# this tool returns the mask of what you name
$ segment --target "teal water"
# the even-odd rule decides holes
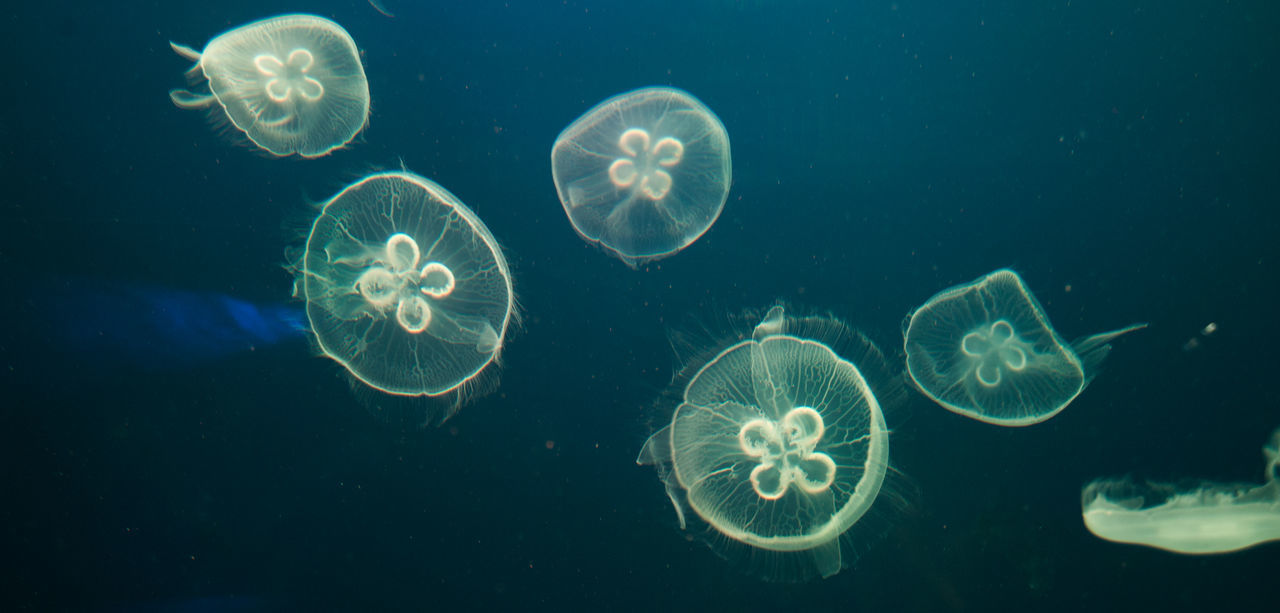
[[[5,179],[0,247],[5,322],[0,337],[0,464],[5,470],[3,601],[7,610],[174,610],[682,609],[1019,610],[1220,609],[1269,603],[1280,544],[1224,556],[1187,557],[1096,540],[1080,522],[1080,487],[1102,475],[1257,482],[1261,445],[1280,421],[1276,320],[1278,232],[1277,8],[1268,2],[983,3],[697,2],[408,2],[349,2],[25,3],[3,9],[0,171]],[[653,407],[679,366],[668,333],[716,325],[731,314],[780,300],[849,321],[901,364],[901,318],[937,291],[1006,266],[1018,270],[1066,339],[1145,320],[1150,327],[1120,339],[1097,380],[1058,417],[1025,430],[994,427],[954,415],[914,394],[891,417],[891,462],[910,498],[850,567],[828,580],[781,586],[743,576],[680,530],[654,471],[633,461],[665,409]],[[364,173],[404,166],[445,186],[475,210],[507,250],[525,323],[508,338],[499,387],[438,428],[410,431],[382,424],[363,409],[336,363],[314,357],[304,338],[243,334],[216,309],[189,335],[154,341],[189,358],[146,362],[66,332],[104,287],[228,297],[273,314],[295,307],[285,250],[300,243],[318,203]],[[733,146],[733,187],[717,225],[684,252],[634,271],[578,238],[565,218],[551,179],[549,153],[558,132],[601,99],[649,84],[688,89],[722,119]],[[167,99],[190,64],[170,51],[169,40],[197,47],[230,27],[291,10],[317,13],[343,24],[361,49],[373,100],[369,125],[350,148],[317,160],[267,159]],[[143,306],[83,318],[156,335]]]

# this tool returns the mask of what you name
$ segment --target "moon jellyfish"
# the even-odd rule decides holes
[[[722,211],[731,183],[730,147],[726,130],[714,113],[687,92],[667,87],[650,87],[615,96],[597,105],[566,128],[557,138],[552,151],[552,172],[558,195],[574,229],[586,240],[607,249],[633,268],[644,262],[669,256],[693,243],[711,227]]]
[[[913,382],[925,395],[952,412],[984,422],[1005,426],[1025,426],[1045,421],[1060,412],[1086,387],[1111,349],[1109,342],[1118,336],[1147,326],[1141,323],[1065,343],[1051,326],[1043,308],[1015,272],[1003,268],[972,282],[941,291],[908,316],[903,326],[908,371]]]
[[[496,240],[478,217],[451,193],[428,179],[404,171],[372,174],[348,186],[326,203],[311,229],[301,263],[297,265],[300,295],[306,299],[306,315],[321,352],[342,364],[358,380],[372,388],[395,396],[458,397],[439,419],[446,419],[460,403],[460,393],[473,390],[476,377],[499,357],[506,331],[513,317],[514,296],[509,268]]]
[[[1263,485],[1205,483],[1195,487],[1180,487],[1169,484],[1138,484],[1127,478],[1093,481],[1082,490],[1083,520],[1089,531],[1099,538],[1115,542],[1141,545],[1183,554],[1210,554],[1237,551],[1270,541],[1280,540],[1280,429],[1276,429],[1263,451],[1266,460]]]
[[[211,107],[216,101],[232,124],[260,148],[276,156],[298,155],[308,158],[322,156],[348,143],[366,125],[370,104],[367,80],[354,42],[341,25],[314,15],[295,14],[273,17],[233,29],[212,39],[202,52],[171,42],[171,46],[177,54],[197,62],[187,73],[192,83],[207,79],[210,94],[198,94],[182,89],[171,90],[170,98],[177,106],[187,109]]]
[[[842,567],[841,536],[865,516],[880,492],[888,464],[889,441],[882,406],[858,363],[838,353],[832,346],[858,352],[858,360],[882,359],[870,342],[831,319],[787,317],[782,306],[773,307],[748,338],[729,345],[702,364],[688,378],[671,421],[647,440],[636,462],[656,466],[684,529],[689,519],[705,523],[713,537],[710,544],[724,557],[745,559],[749,571],[772,581],[835,575]]]

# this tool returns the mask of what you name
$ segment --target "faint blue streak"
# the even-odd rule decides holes
[[[113,366],[113,361],[124,361],[127,365],[153,370],[183,368],[303,337],[305,333],[304,315],[299,307],[281,304],[258,304],[216,292],[184,290],[95,280],[60,280],[50,283],[47,291],[38,293],[48,304],[36,306],[49,316],[50,331],[60,350],[104,366]]]

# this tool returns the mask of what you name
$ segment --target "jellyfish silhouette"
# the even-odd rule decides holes
[[[716,537],[709,541],[718,553],[746,564],[744,570],[768,580],[788,581],[836,574],[845,562],[840,538],[866,514],[881,491],[887,469],[889,442],[882,405],[860,366],[833,350],[833,345],[858,352],[861,362],[883,361],[871,343],[830,318],[788,318],[782,306],[774,306],[754,329],[751,337],[729,345],[702,364],[688,377],[671,421],[647,440],[636,462],[656,466],[684,529],[690,519],[704,522]]]
[[[1015,272],[1003,268],[972,282],[941,291],[908,316],[903,326],[909,377],[925,395],[952,412],[984,422],[1005,426],[1025,426],[1045,421],[1063,410],[1090,382],[1111,348],[1108,343],[1118,336],[1147,326],[1141,323],[1065,343],[1051,326],[1043,309]]]
[[[372,174],[350,185],[327,202],[312,227],[300,263],[296,264],[299,292],[305,299],[308,322],[322,352],[343,365],[356,379],[381,392],[399,396],[454,397],[445,412],[432,418],[446,419],[457,408],[464,392],[479,391],[474,384],[483,370],[498,359],[515,308],[510,270],[498,244],[482,221],[454,195],[432,181],[405,171]]]
[[[552,151],[553,177],[560,200],[575,230],[586,240],[607,249],[633,268],[644,262],[669,256],[692,244],[712,226],[723,209],[731,181],[730,145],[724,126],[708,108],[688,93],[674,88],[650,87],[615,96],[597,105],[566,128],[557,138]]]
[[[308,158],[322,156],[350,142],[366,123],[370,104],[367,80],[355,44],[344,29],[332,21],[312,15],[296,14],[273,17],[239,27],[213,38],[202,52],[171,42],[171,47],[180,55],[197,62],[187,73],[191,81],[207,80],[210,92],[203,95],[180,89],[171,90],[170,98],[177,106],[187,109],[212,107],[215,101],[227,118],[257,146],[275,156],[299,155]]]
[[[1097,537],[1114,542],[1136,544],[1183,554],[1211,554],[1237,551],[1270,541],[1280,540],[1280,429],[1276,429],[1263,450],[1265,461],[1263,485],[1205,483],[1192,487],[1158,483],[1138,483],[1128,478],[1096,480],[1082,489],[1082,512],[1085,526]]]

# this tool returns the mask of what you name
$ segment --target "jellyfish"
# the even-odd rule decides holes
[[[941,291],[908,316],[903,326],[909,377],[926,396],[952,412],[984,422],[1005,426],[1025,426],[1045,421],[1063,410],[1089,383],[1110,350],[1111,339],[1146,326],[1144,322],[1065,343],[1050,324],[1044,310],[1016,273],[1003,268],[972,282]]]
[[[279,157],[296,154],[306,158],[320,157],[349,143],[367,122],[370,104],[368,85],[356,46],[347,32],[338,24],[314,15],[294,14],[269,18],[230,30],[212,39],[202,52],[171,42],[174,52],[197,63],[187,73],[192,83],[207,79],[210,94],[198,94],[181,88],[170,91],[170,98],[180,109],[213,108],[215,101],[230,122],[262,150]]]
[[[312,226],[301,261],[294,266],[309,325],[323,354],[342,364],[356,380],[380,392],[396,396],[452,398],[443,414],[431,417],[442,421],[455,411],[464,392],[476,390],[477,376],[499,358],[506,332],[514,317],[514,298],[511,274],[498,242],[478,217],[454,195],[430,180],[408,172],[385,172],[370,175],[348,186],[328,201]]]
[[[683,529],[693,520],[704,523],[713,538],[709,543],[723,556],[745,561],[747,571],[769,580],[795,580],[836,574],[844,564],[840,538],[865,516],[881,491],[888,464],[889,438],[881,403],[860,366],[833,350],[834,346],[858,352],[863,364],[882,359],[870,342],[831,319],[787,317],[783,306],[774,306],[747,339],[731,344],[697,367],[683,388],[671,421],[647,440],[636,462],[657,467]]]
[[[554,182],[562,205],[573,227],[582,238],[609,251],[631,267],[674,254],[693,243],[711,227],[723,209],[731,181],[730,147],[726,130],[714,113],[686,91],[663,87],[650,87],[615,96],[594,107],[567,127],[556,139],[551,156]]]
[[[1138,484],[1127,478],[1098,480],[1086,485],[1082,492],[1083,519],[1087,529],[1097,537],[1114,542],[1136,544],[1183,554],[1211,554],[1237,551],[1270,541],[1280,540],[1280,429],[1276,429],[1263,449],[1265,460],[1263,485],[1204,483],[1191,488],[1159,483]]]

